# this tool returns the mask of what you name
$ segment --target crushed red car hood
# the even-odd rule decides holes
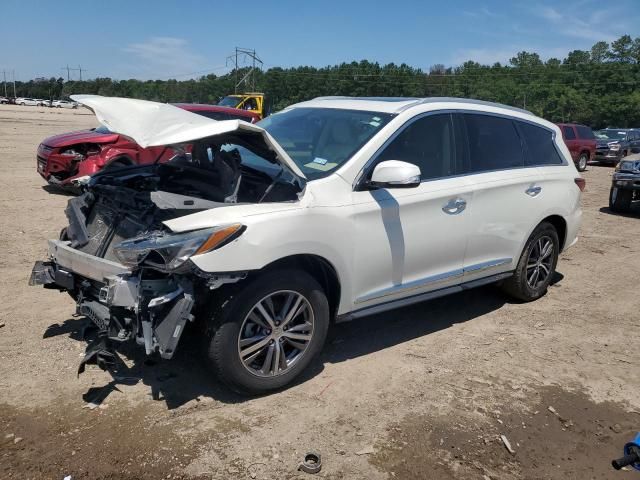
[[[115,133],[111,133],[107,134],[94,132],[91,128],[87,130],[84,130],[66,133],[49,137],[43,140],[41,143],[52,148],[58,148],[85,142],[96,143],[114,143],[119,137],[119,135]]]

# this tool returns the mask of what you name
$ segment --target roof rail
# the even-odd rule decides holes
[[[418,99],[418,101],[409,105],[404,106],[400,111],[402,111],[420,104],[437,103],[445,102],[452,103],[465,103],[479,105],[498,107],[504,109],[534,115],[531,111],[499,103],[486,101],[482,100],[457,97],[428,97],[426,98]]]

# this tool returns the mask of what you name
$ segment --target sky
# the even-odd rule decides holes
[[[83,79],[107,76],[117,79],[136,78],[143,79],[194,78],[207,73],[222,74],[230,70],[226,58],[236,46],[255,49],[266,68],[308,65],[317,67],[366,59],[382,63],[404,63],[426,70],[433,64],[458,65],[469,59],[482,63],[506,62],[520,50],[535,51],[544,59],[551,57],[563,58],[572,49],[588,49],[598,40],[611,41],[626,33],[640,37],[640,0],[563,0],[493,1],[451,0],[444,1],[278,0],[211,1],[83,0],[42,1],[38,0],[2,0],[0,11],[0,76],[5,69],[9,80],[14,70],[17,81],[36,77],[67,76],[66,66],[83,69]],[[71,72],[71,79],[78,79],[78,70]]]

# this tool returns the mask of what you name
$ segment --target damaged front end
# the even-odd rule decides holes
[[[69,222],[58,240],[49,240],[49,260],[35,263],[29,283],[68,292],[76,302],[78,314],[89,318],[99,330],[98,340],[88,350],[79,371],[89,362],[107,369],[115,360],[113,346],[119,342],[134,341],[143,346],[147,354],[158,352],[163,359],[173,356],[186,325],[194,319],[194,310],[211,299],[210,291],[245,278],[248,272],[203,272],[191,261],[191,257],[206,254],[235,240],[246,230],[242,223],[217,223],[216,209],[226,209],[245,204],[295,202],[304,188],[305,178],[295,163],[263,128],[236,120],[217,122],[169,105],[129,99],[80,96],[77,100],[94,110],[99,121],[112,131],[130,137],[143,148],[151,146],[173,146],[177,155],[166,163],[121,168],[116,171],[104,170],[78,183],[85,193],[70,200],[65,211]],[[205,229],[196,221],[192,230],[173,231],[166,225],[170,220],[209,210],[211,215]],[[220,219],[231,217],[222,213]]]
[[[176,234],[163,227],[162,221],[196,211],[210,205],[203,199],[192,199],[166,192],[140,192],[121,187],[114,190],[102,185],[93,188],[81,196],[70,200],[66,212],[70,225],[63,231],[59,240],[49,240],[49,260],[36,262],[28,283],[67,292],[76,300],[76,313],[89,319],[98,330],[98,339],[89,346],[77,373],[83,373],[86,364],[95,364],[104,370],[113,367],[116,361],[115,344],[132,340],[143,346],[147,355],[158,353],[164,359],[172,358],[187,323],[194,320],[195,290],[205,291],[244,278],[244,273],[218,275],[200,271],[189,259],[192,255],[205,253],[223,245],[240,235],[245,227],[236,224]],[[177,196],[183,199],[181,208],[175,208]]]

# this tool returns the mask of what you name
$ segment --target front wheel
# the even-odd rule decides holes
[[[536,300],[545,294],[555,272],[559,251],[559,241],[556,229],[552,224],[543,221],[531,234],[522,253],[513,276],[504,281],[503,288],[507,293],[519,300],[528,301]]]
[[[586,153],[582,153],[579,157],[577,163],[577,170],[581,172],[586,170],[588,161],[588,156]]]
[[[279,270],[265,273],[237,289],[215,307],[213,313],[213,332],[208,347],[207,356],[217,376],[235,391],[244,394],[260,394],[281,388],[293,381],[309,364],[320,351],[325,341],[329,324],[329,307],[325,293],[316,280],[305,272],[298,270]]]
[[[611,211],[618,212],[628,212],[630,209],[633,195],[633,191],[629,190],[621,189],[616,187],[612,187],[610,191],[609,203],[609,207]]]

